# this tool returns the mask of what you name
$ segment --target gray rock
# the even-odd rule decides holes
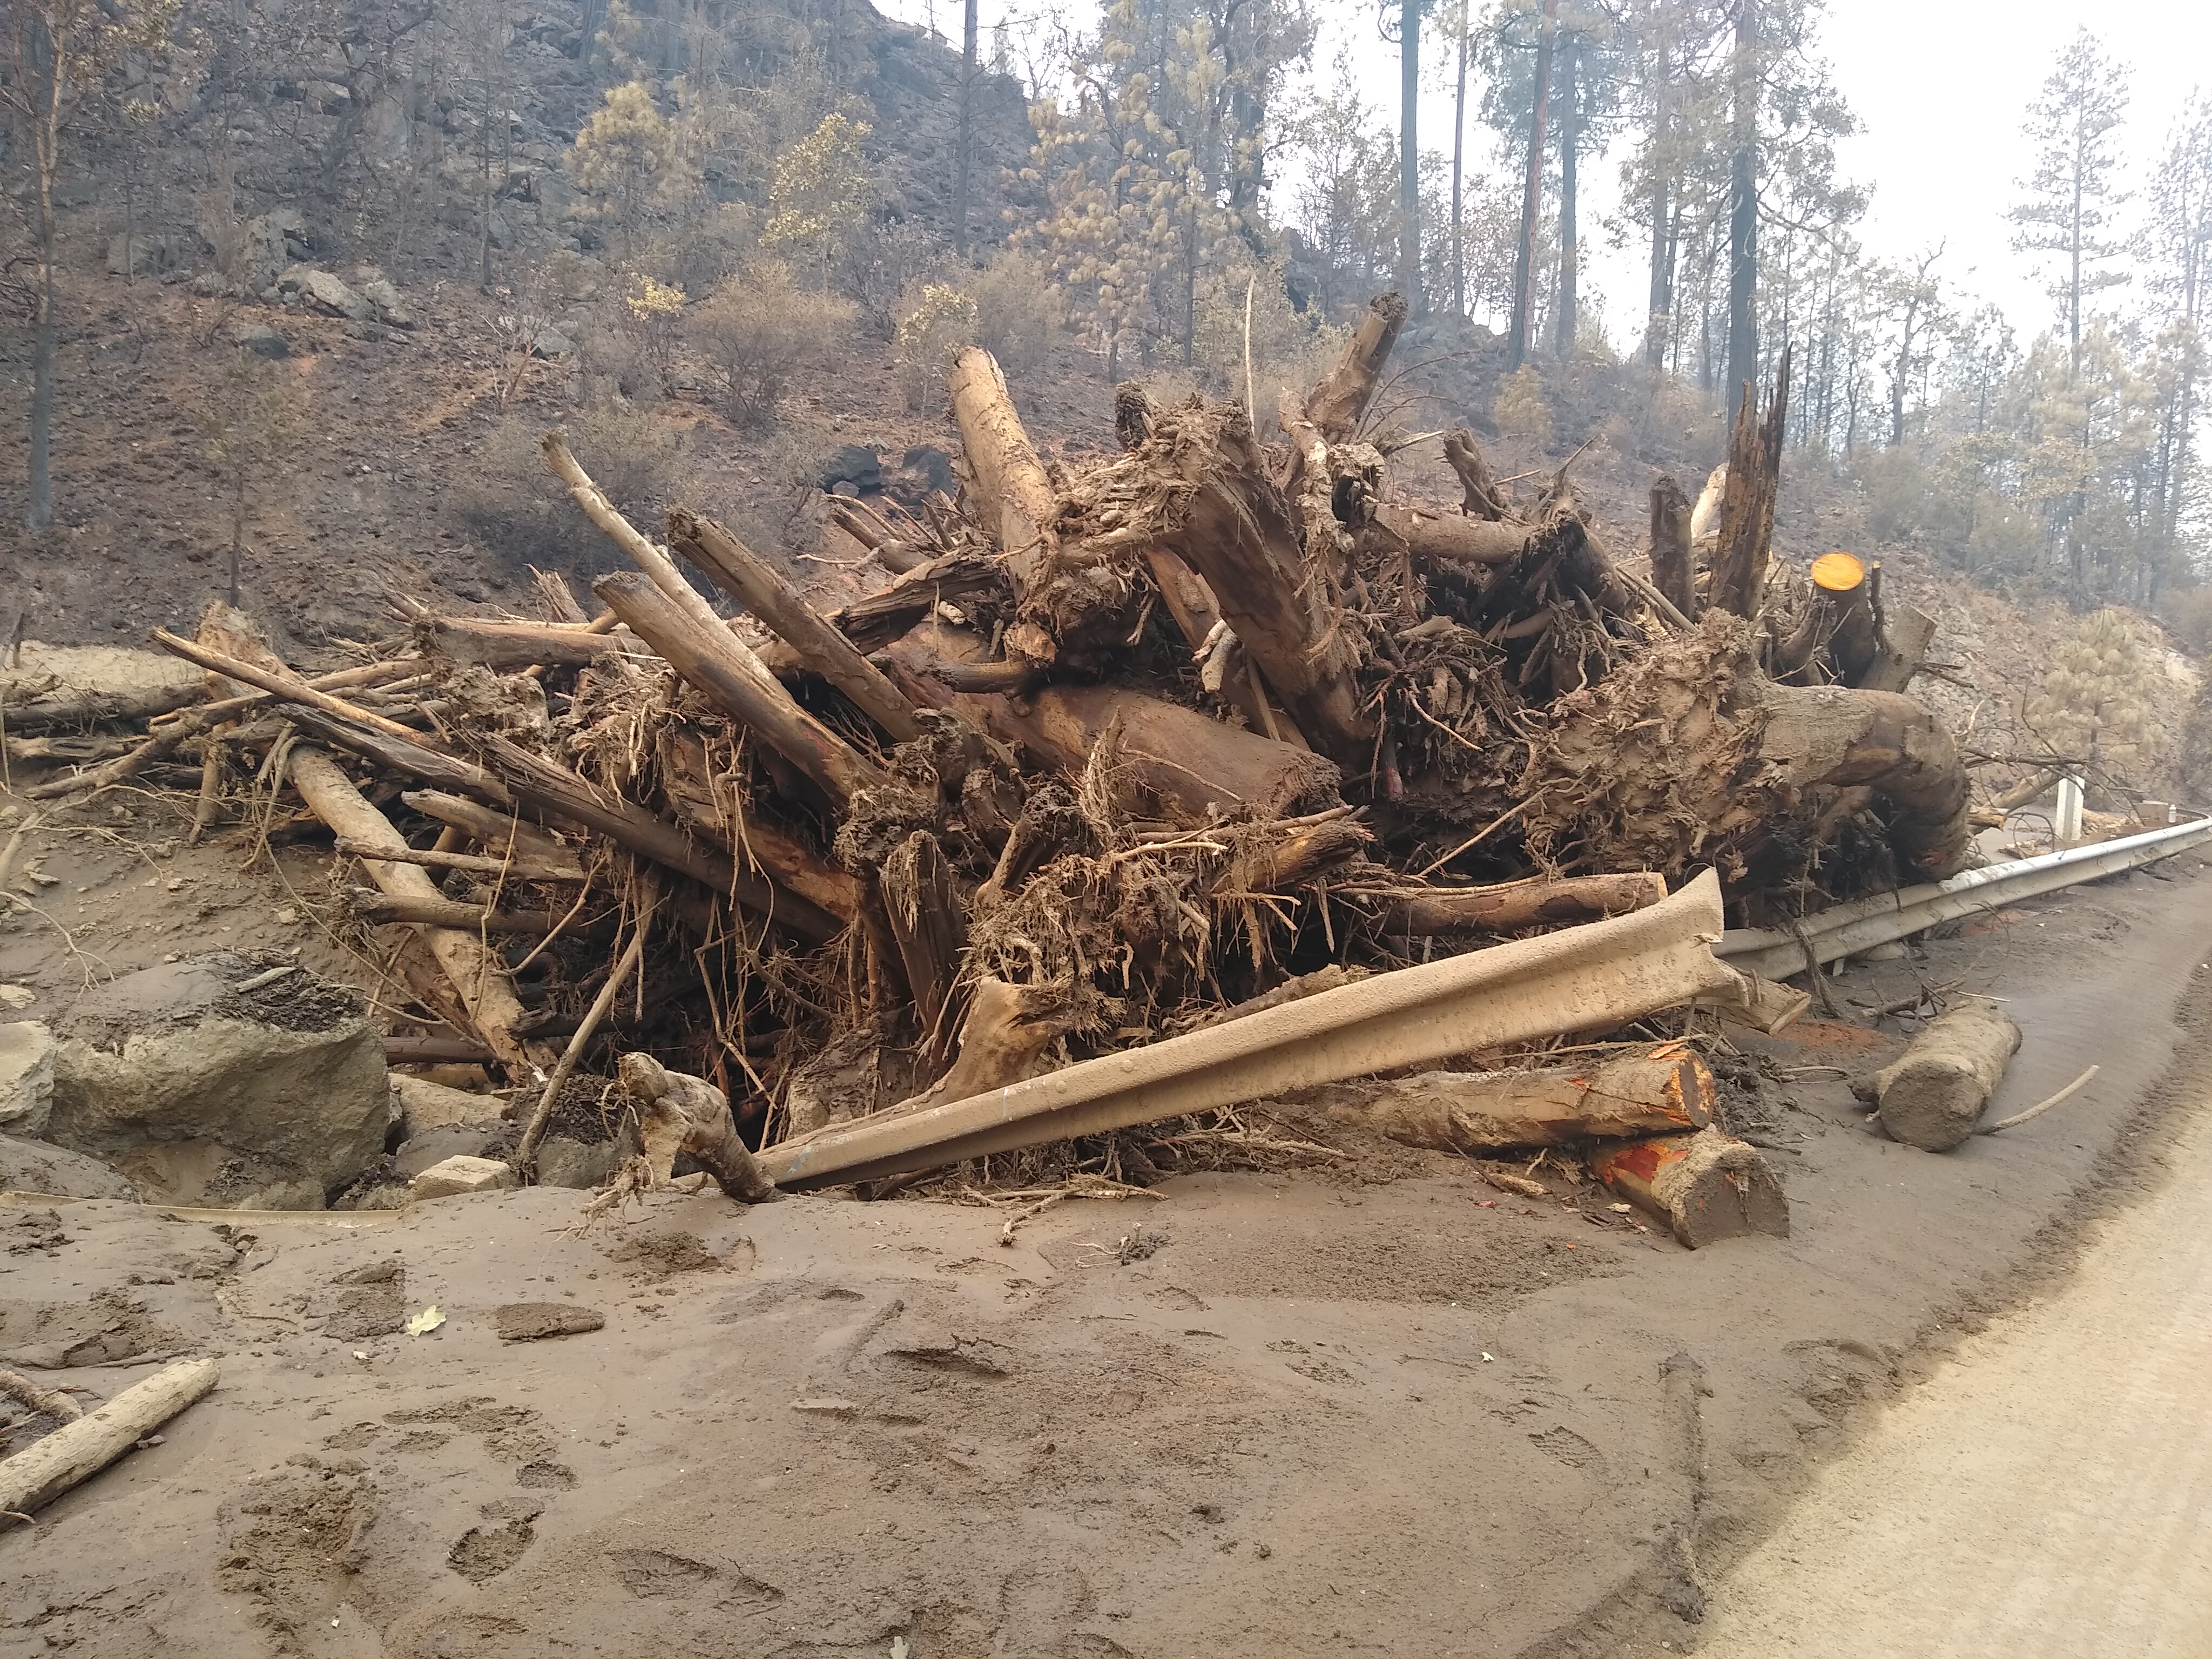
[[[267,359],[284,358],[290,356],[289,343],[278,331],[266,324],[249,324],[242,325],[234,331],[232,337],[234,344],[257,356]]]
[[[410,1202],[512,1188],[518,1183],[514,1170],[503,1162],[460,1154],[446,1159],[415,1176],[409,1183]]]
[[[538,1181],[539,1185],[589,1190],[605,1184],[622,1161],[622,1149],[613,1142],[586,1143],[563,1136],[548,1134],[541,1143],[538,1153]]]
[[[514,227],[508,216],[495,208],[487,216],[485,228],[489,242],[493,247],[503,250],[511,246],[514,237]]]
[[[489,1123],[496,1125],[500,1119],[501,1102],[496,1098],[454,1089],[396,1071],[388,1079],[398,1107],[402,1136],[409,1141],[431,1130],[453,1125]]]
[[[179,263],[182,250],[173,240],[140,233],[128,236],[119,234],[110,239],[106,251],[106,269],[110,274],[119,276],[155,276],[171,270]]]
[[[410,329],[416,325],[417,318],[393,283],[376,266],[361,266],[354,271],[354,289],[374,307],[380,319],[394,326]]]
[[[279,292],[297,295],[303,304],[321,312],[358,323],[374,323],[376,319],[376,307],[334,274],[310,266],[295,264],[285,271],[277,283]]]
[[[279,208],[246,222],[240,279],[249,291],[258,293],[274,286],[293,260],[291,247],[296,246],[305,252],[311,246],[312,239],[303,216],[296,209]]]
[[[116,1170],[95,1158],[42,1141],[0,1134],[0,1190],[63,1198],[137,1200],[138,1194],[132,1184]]]
[[[404,1140],[392,1158],[392,1174],[404,1182],[424,1171],[455,1156],[497,1158],[511,1147],[516,1134],[510,1126],[496,1123],[453,1124],[434,1128]]]
[[[356,994],[302,971],[242,995],[231,988],[260,972],[261,963],[221,953],[126,975],[79,999],[59,1027],[49,1139],[112,1161],[149,1201],[210,1206],[319,1209],[380,1157],[396,1115],[378,1035],[362,1015]]]
[[[576,349],[573,339],[558,329],[549,327],[540,330],[533,343],[532,355],[536,357],[547,360],[558,360],[573,355]]]
[[[823,490],[833,490],[840,483],[850,483],[857,493],[880,490],[884,483],[881,459],[875,448],[855,444],[842,446],[828,458],[817,481]]]
[[[605,1328],[605,1316],[596,1310],[575,1304],[556,1303],[526,1303],[505,1304],[493,1310],[494,1327],[499,1338],[506,1341],[526,1341],[595,1331]]]
[[[56,1042],[51,1029],[38,1021],[0,1024],[0,1132],[35,1137],[45,1133],[51,1116],[54,1082]]]

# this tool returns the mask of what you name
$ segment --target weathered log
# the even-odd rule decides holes
[[[174,1362],[130,1387],[93,1411],[67,1423],[21,1452],[0,1462],[0,1515],[29,1516],[118,1460],[175,1415],[208,1394],[220,1379],[220,1366],[212,1358]]]
[[[1903,694],[1922,667],[1939,626],[1935,617],[1911,605],[1887,605],[1880,601],[1877,566],[1875,600],[1879,615],[1878,647],[1871,664],[1855,683],[1863,689]]]
[[[1958,872],[1972,858],[1971,783],[1947,726],[1921,704],[1900,695],[1838,687],[1805,688],[1767,686],[1759,697],[1766,713],[1759,752],[1784,767],[1797,785],[1869,786],[1887,804],[1891,842],[1900,860],[1926,878],[1939,879]]]
[[[1244,648],[1310,743],[1349,771],[1368,769],[1374,751],[1375,729],[1363,705],[1356,678],[1358,657],[1352,630],[1342,627],[1329,583],[1310,573],[1287,499],[1267,476],[1259,447],[1241,410],[1178,410],[1163,422],[1148,452],[1160,477],[1176,485],[1159,527],[1159,540],[1205,579]]]
[[[1225,870],[1217,878],[1211,890],[1216,901],[1229,902],[1289,892],[1323,872],[1364,854],[1375,842],[1372,833],[1352,817],[1351,809],[1337,808],[1307,819],[1270,824],[1261,837],[1240,839]]]
[[[1762,421],[1754,416],[1754,398],[1747,392],[1739,408],[1731,437],[1720,534],[1707,597],[1707,605],[1747,617],[1759,614],[1768,570],[1775,505],[1779,484],[1790,384],[1790,349],[1785,345],[1778,368],[1774,391]]]
[[[2022,1040],[2019,1028],[2009,1018],[1990,1005],[1971,1001],[1952,1008],[1929,1022],[1897,1060],[1852,1085],[1854,1092],[1875,1106],[1877,1121],[1893,1139],[1930,1152],[1948,1151],[1969,1139]]]
[[[1680,486],[1671,475],[1662,475],[1650,490],[1650,562],[1653,585],[1686,619],[1694,622],[1697,613],[1689,503]]]
[[[844,925],[852,922],[860,904],[860,884],[854,878],[774,825],[745,811],[737,776],[713,767],[704,737],[694,728],[669,724],[657,734],[662,792],[681,826],[729,853],[740,868],[757,872],[775,886],[806,901]]]
[[[1019,708],[1000,699],[968,699],[957,705],[975,716],[993,738],[1027,750],[1047,767],[1072,780],[1080,777],[1100,739],[1118,718],[1121,727],[1121,763],[1128,779],[1179,819],[1201,820],[1212,810],[1247,809],[1261,818],[1285,816],[1301,805],[1328,805],[1340,781],[1338,769],[1317,754],[1253,734],[1182,707],[1115,686],[1050,686],[1041,690]]]
[[[959,353],[951,379],[951,400],[970,477],[976,516],[1005,556],[1017,592],[1026,589],[1054,544],[1052,528],[1060,508],[1058,496],[1021,423],[1000,367],[989,352],[971,346]]]
[[[550,814],[598,831],[653,862],[687,876],[812,944],[823,943],[843,932],[844,921],[817,904],[736,865],[716,848],[697,845],[679,828],[632,802],[594,790],[584,779],[495,734],[483,738],[484,760],[512,796]]]
[[[268,692],[283,702],[307,707],[386,735],[412,742],[421,734],[382,715],[315,689],[287,668],[282,672],[206,647],[160,628],[150,630],[150,637],[165,649],[214,672]]]
[[[1565,1145],[1595,1138],[1623,1138],[1703,1129],[1714,1121],[1716,1085],[1709,1066],[1686,1045],[1672,1043],[1590,1066],[1478,1074],[1442,1073],[1327,1087],[1307,1097],[1334,1117],[1407,1145],[1465,1154]]]
[[[833,499],[830,508],[832,523],[896,575],[910,571],[933,556],[932,550],[923,543],[896,536],[889,526],[842,500]]]
[[[363,842],[342,835],[336,840],[336,851],[366,859],[374,858],[437,869],[447,869],[502,878],[511,881],[580,884],[588,878],[581,866],[572,860],[563,864],[539,865],[522,860],[445,851],[435,848],[391,848],[379,842]]]
[[[494,805],[510,806],[513,799],[497,779],[481,765],[422,746],[412,732],[400,738],[314,708],[298,706],[285,709],[285,717],[295,726],[325,742],[368,759],[385,769],[445,790],[458,792]]]
[[[945,861],[934,836],[918,830],[893,849],[879,872],[879,890],[914,1005],[916,1023],[928,1047],[951,1052],[952,1030],[946,1016],[956,1002],[962,952],[966,940],[966,912],[951,867]]]
[[[1666,1224],[1680,1243],[1692,1250],[1723,1239],[1759,1234],[1786,1237],[1790,1231],[1788,1204],[1779,1182],[1756,1148],[1711,1127],[1689,1136],[1669,1136],[1606,1146],[1593,1152],[1589,1161],[1593,1174],[1614,1193]]]
[[[1328,444],[1340,444],[1352,438],[1381,383],[1382,368],[1408,316],[1407,300],[1393,291],[1374,298],[1333,366],[1305,398],[1301,413]]]
[[[128,738],[117,736],[49,736],[19,738],[9,734],[4,739],[4,754],[10,765],[86,764],[100,763],[127,754],[137,745]]]
[[[289,775],[304,803],[340,836],[362,846],[382,850],[383,856],[364,856],[363,867],[378,887],[392,896],[416,900],[441,900],[444,896],[420,866],[402,860],[413,851],[389,823],[361,793],[326,754],[303,744],[291,751]],[[416,925],[421,938],[466,1011],[470,1024],[516,1080],[527,1076],[537,1060],[514,1031],[524,1012],[507,975],[478,935],[452,929]]]
[[[630,635],[594,629],[586,625],[560,625],[427,616],[416,618],[412,626],[416,646],[427,656],[459,666],[478,665],[505,673],[534,666],[583,668],[610,652],[645,658],[644,647]]]
[[[583,876],[577,849],[562,842],[543,828],[471,799],[439,791],[403,791],[400,799],[410,809],[466,834],[483,846],[502,854],[511,854],[516,862],[541,867],[574,868],[574,880]]]
[[[85,772],[43,782],[23,791],[27,799],[55,799],[84,791],[96,791],[125,781],[152,762],[165,757],[205,728],[206,721],[193,711],[184,720],[138,744],[126,753]]]
[[[69,689],[49,692],[20,704],[0,698],[0,710],[9,734],[31,735],[63,728],[142,721],[201,702],[205,694],[198,685],[166,684],[159,686],[117,691]]]
[[[988,977],[971,988],[968,1012],[960,1029],[957,1055],[951,1067],[931,1087],[889,1109],[899,1113],[918,1112],[946,1103],[972,1098],[1021,1081],[1033,1075],[1044,1051],[1073,1027],[1074,1009],[1063,988],[1050,985],[1018,986]]]
[[[1203,647],[1218,629],[1228,629],[1210,587],[1182,558],[1163,547],[1146,550],[1146,561],[1159,593],[1194,653]],[[1219,693],[1244,715],[1250,731],[1302,748],[1310,748],[1286,712],[1272,708],[1256,671],[1247,658],[1240,671],[1228,674]]]
[[[1409,507],[1385,506],[1378,511],[1376,522],[1417,560],[1456,565],[1499,565],[1516,558],[1528,549],[1534,526],[1515,520],[1487,520],[1474,517],[1443,515]]]
[[[1538,927],[1575,924],[1629,913],[1666,897],[1665,880],[1659,873],[1646,872],[1578,878],[1534,878],[1511,883],[1458,890],[1438,888],[1389,898],[1376,924],[1383,934],[1425,937],[1468,932],[1508,933]]]
[[[909,741],[921,734],[913,708],[846,637],[821,617],[779,573],[720,524],[680,508],[671,511],[668,520],[671,543],[800,655],[804,661],[896,741]]]
[[[624,1091],[636,1105],[646,1155],[657,1182],[669,1180],[677,1153],[690,1154],[712,1176],[726,1195],[741,1203],[758,1203],[774,1196],[775,1187],[738,1136],[726,1097],[706,1079],[668,1071],[649,1054],[630,1052],[621,1056],[617,1070]]]
[[[483,906],[450,900],[398,896],[357,890],[348,897],[348,910],[362,921],[377,923],[404,922],[483,933],[542,937],[551,933],[562,921],[561,914],[552,911],[501,911]]]
[[[1511,516],[1502,491],[1492,477],[1471,432],[1463,428],[1446,435],[1443,441],[1443,456],[1460,479],[1463,492],[1462,510],[1469,518],[1496,522]]]
[[[835,611],[829,619],[863,651],[876,652],[902,638],[943,605],[967,610],[979,604],[1010,606],[1013,592],[999,559],[963,550],[932,559],[909,570],[884,589]]]
[[[855,790],[881,782],[883,775],[841,737],[800,708],[763,669],[756,673],[745,666],[742,646],[718,623],[710,629],[698,626],[647,580],[634,573],[614,573],[596,580],[592,590],[686,679],[725,713],[741,721],[808,777],[841,809],[848,804]]]
[[[547,433],[540,446],[548,465],[588,518],[623,551],[666,599],[702,629],[726,633],[727,629],[704,598],[685,579],[670,555],[635,529],[612,504],[572,455],[561,430]]]

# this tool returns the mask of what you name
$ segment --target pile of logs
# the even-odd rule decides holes
[[[1641,909],[1700,871],[1718,871],[1738,921],[1963,865],[1966,781],[1942,727],[1903,695],[1929,630],[1848,555],[1791,574],[1769,554],[1788,364],[1765,414],[1747,409],[1709,509],[1664,479],[1652,492],[1649,578],[1613,558],[1564,471],[1516,501],[1464,430],[1444,438],[1461,502],[1405,501],[1362,426],[1406,312],[1385,295],[1270,444],[1237,405],[1116,394],[1120,455],[1070,471],[1044,463],[988,353],[963,353],[950,386],[966,459],[963,496],[896,523],[843,503],[835,534],[884,565],[886,585],[826,615],[723,524],[678,508],[659,541],[623,516],[556,433],[544,445],[551,471],[631,568],[594,580],[587,607],[557,574],[538,574],[539,619],[411,613],[407,636],[358,665],[310,678],[275,655],[246,618],[222,609],[157,643],[206,671],[207,700],[154,715],[145,739],[31,793],[70,795],[197,756],[203,830],[246,777],[274,826],[287,789],[362,874],[349,905],[396,951],[395,1054],[478,1059],[538,1106],[520,1162],[571,1077],[613,1079],[616,1054],[641,1052],[723,1090],[756,1150],[872,1113],[972,1098],[1053,1067],[1188,1032],[1316,974],[1385,970],[1517,935]],[[1468,1119],[1409,1094],[1402,1115],[1435,1144],[1459,1144]]]

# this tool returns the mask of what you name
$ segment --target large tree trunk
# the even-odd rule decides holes
[[[1620,1138],[1701,1129],[1713,1121],[1716,1091],[1712,1072],[1695,1053],[1679,1042],[1589,1066],[1479,1074],[1441,1073],[1325,1088],[1316,1097],[1333,1116],[1410,1146],[1466,1155],[1565,1145],[1598,1137]]]
[[[1441,888],[1391,899],[1381,915],[1380,929],[1384,934],[1422,937],[1473,932],[1502,933],[1534,927],[1582,923],[1639,909],[1666,896],[1665,879],[1654,872],[1571,878],[1532,878],[1512,883],[1457,890]]]
[[[1737,0],[1736,35],[1733,68],[1733,143],[1729,231],[1729,407],[1734,415],[1750,403],[1759,371],[1756,301],[1758,210],[1756,174],[1759,87],[1758,0]]]
[[[1662,475],[1650,490],[1650,561],[1654,586],[1688,620],[1694,622],[1698,614],[1694,581],[1690,505],[1680,485],[1670,475]]]
[[[1243,645],[1306,738],[1349,772],[1366,772],[1371,763],[1375,735],[1356,684],[1357,651],[1350,631],[1341,627],[1334,582],[1310,572],[1286,500],[1267,475],[1263,457],[1241,411],[1233,410],[1179,410],[1162,425],[1148,451],[1176,492],[1164,512],[1158,538],[1206,580]]]
[[[1398,289],[1416,313],[1422,312],[1421,222],[1417,115],[1419,95],[1419,59],[1421,22],[1425,9],[1421,0],[1400,0],[1401,96]]]
[[[1508,349],[1509,368],[1517,371],[1526,362],[1533,324],[1535,239],[1539,222],[1552,64],[1559,0],[1545,0],[1540,28],[1519,240],[1516,253]]]
[[[1560,138],[1561,166],[1559,226],[1560,246],[1557,290],[1556,351],[1564,362],[1575,349],[1578,301],[1577,174],[1579,131],[1578,42],[1570,37],[1562,52]]]
[[[1964,868],[1972,856],[1971,785],[1947,726],[1916,701],[1896,694],[1832,687],[1812,689],[1769,686],[1761,699],[1767,714],[1759,752],[1784,767],[1796,784],[1871,787],[1888,807],[1890,840],[1899,860],[1921,879],[1942,879]]]
[[[1386,293],[1374,298],[1334,363],[1310,392],[1300,408],[1304,419],[1327,444],[1340,444],[1351,439],[1380,385],[1383,368],[1409,314],[1408,301],[1398,293]]]
[[[1744,402],[1736,410],[1725,481],[1720,535],[1707,595],[1709,606],[1749,618],[1759,615],[1766,580],[1789,402],[1791,353],[1785,345],[1778,368],[1774,393],[1762,420],[1756,418],[1755,402]]]

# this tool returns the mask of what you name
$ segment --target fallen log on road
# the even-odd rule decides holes
[[[1692,1049],[1675,1042],[1589,1066],[1479,1074],[1439,1073],[1325,1088],[1307,1097],[1337,1118],[1410,1146],[1464,1154],[1565,1145],[1595,1138],[1620,1138],[1703,1129],[1713,1121],[1716,1082],[1709,1067]]]
[[[1787,1237],[1790,1231],[1788,1203],[1777,1177],[1756,1149],[1715,1127],[1688,1136],[1666,1136],[1601,1147],[1589,1158],[1593,1175],[1621,1197],[1665,1223],[1680,1243],[1692,1250],[1719,1240],[1756,1233]]]
[[[185,1360],[166,1366],[92,1411],[66,1424],[24,1450],[0,1462],[0,1514],[25,1518],[116,1461],[166,1422],[212,1390],[220,1377],[220,1367],[215,1359]]]
[[[1893,1139],[1930,1152],[1948,1151],[1968,1140],[2021,1041],[2019,1028],[2008,1016],[1985,1003],[1964,1003],[1932,1019],[1896,1061],[1852,1084],[1853,1092],[1875,1108],[1877,1121]]]

